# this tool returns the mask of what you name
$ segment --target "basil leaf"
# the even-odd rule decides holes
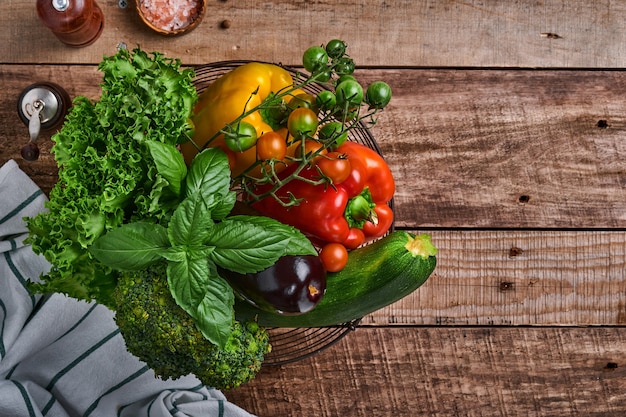
[[[230,170],[227,157],[223,150],[216,148],[208,148],[195,156],[191,164],[186,180],[186,195],[189,196],[199,193],[208,201],[217,196],[225,196],[230,190]]]
[[[142,208],[145,212],[169,217],[181,201],[180,195],[175,193],[170,186],[170,182],[157,172],[154,179],[153,186],[149,193],[136,195],[134,199],[137,206]]]
[[[201,258],[205,260],[208,260],[211,253],[214,251],[215,247],[211,246],[198,246],[200,247],[195,247],[187,248],[187,253],[190,258],[195,259],[199,259]],[[211,266],[211,264],[208,265]]]
[[[237,215],[229,217],[230,220],[249,222],[263,228],[267,233],[273,233],[282,234],[285,238],[289,238],[289,242],[287,246],[287,251],[284,255],[317,255],[317,251],[309,239],[298,229],[266,216]]]
[[[237,196],[235,191],[230,191],[217,203],[214,206],[211,210],[211,217],[215,220],[223,220],[232,210],[235,205],[236,200]]]
[[[177,262],[181,262],[185,261],[188,252],[186,248],[181,246],[172,246],[160,252],[160,255],[165,259],[169,261]]]
[[[209,255],[215,248],[210,246],[190,247],[174,246],[160,252],[160,255],[165,259],[169,261],[178,262],[183,262],[188,257],[194,260],[202,258],[208,260]]]
[[[169,187],[176,195],[180,195],[183,182],[187,174],[187,168],[183,157],[180,151],[171,145],[156,141],[147,142],[148,148],[157,168],[157,172],[163,176],[169,182]]]
[[[272,265],[282,256],[292,254],[317,254],[311,244],[309,251],[292,250],[305,247],[302,240],[307,238],[291,227],[270,219],[258,221],[256,216],[234,216],[214,225],[211,235],[206,244],[216,247],[208,257],[219,266],[226,269],[240,273],[255,273]]]
[[[216,269],[212,268],[211,274],[205,295],[197,310],[195,318],[196,325],[203,335],[211,342],[222,348],[225,346],[232,331],[232,325],[234,318],[234,294],[232,289],[228,283],[218,275]]]
[[[184,199],[174,211],[167,230],[170,241],[173,246],[180,245],[187,247],[201,246],[210,234],[213,223],[210,214],[201,195],[195,194],[194,196]]]
[[[157,224],[145,222],[136,222],[123,225],[108,232],[95,240],[89,249],[90,253],[98,260],[109,267],[121,270],[136,270],[143,269],[161,258],[161,253],[171,246],[165,228]]]
[[[168,284],[172,295],[177,304],[193,317],[196,317],[198,307],[204,299],[209,278],[209,266],[206,258],[195,258],[187,256],[180,261],[169,261],[167,267],[167,274]]]

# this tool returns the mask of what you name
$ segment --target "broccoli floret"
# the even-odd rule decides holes
[[[270,351],[269,336],[266,330],[253,321],[242,323],[235,321],[232,333],[226,345],[223,349],[207,340],[197,328],[191,316],[178,306],[171,295],[167,282],[165,263],[157,263],[142,271],[122,272],[113,295],[117,305],[115,320],[125,341],[127,350],[151,367],[157,375],[164,379],[170,378],[174,379],[193,373],[203,384],[219,389],[232,389],[252,379],[260,369],[265,354]]]

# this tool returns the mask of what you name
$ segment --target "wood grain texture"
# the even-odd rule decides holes
[[[329,0],[305,1],[301,0],[241,1],[208,0],[208,14],[197,29],[184,36],[172,38],[153,33],[143,26],[133,8],[134,0],[124,0],[129,6],[124,9],[119,7],[119,0],[98,0],[106,19],[103,34],[92,46],[79,49],[65,47],[38,20],[34,3],[20,0],[2,0],[0,7],[0,63],[98,63],[103,54],[114,54],[116,45],[122,42],[179,57],[188,64],[237,59],[254,59],[299,64],[301,52],[308,47],[339,37],[349,42],[351,55],[362,65],[389,66],[586,67],[620,68],[626,66],[626,31],[623,24],[626,8],[625,3],[606,0],[537,1],[459,0],[432,1],[398,0],[349,0],[340,2]],[[221,29],[222,20],[230,20],[229,29]]]
[[[284,366],[263,368],[255,380],[226,394],[229,400],[260,416],[284,417],[379,416],[383,417],[452,416],[535,416],[540,417],[587,416],[622,417],[626,411],[626,354],[623,347],[626,343],[626,333],[623,328],[493,328],[489,327],[467,328],[406,327],[402,328],[359,328],[332,347],[311,358]]]
[[[17,119],[16,100],[23,88],[36,81],[56,81],[74,95],[98,98],[100,75],[95,66],[104,55],[112,55],[120,42],[180,58],[186,66],[233,59],[255,59],[299,66],[303,49],[336,38],[347,40],[362,82],[383,79],[391,83],[395,96],[373,131],[397,179],[396,212],[397,227],[430,234],[440,250],[437,269],[428,282],[407,298],[365,317],[358,329],[324,352],[293,364],[264,368],[253,382],[225,394],[231,401],[262,417],[567,416],[620,417],[626,414],[626,128],[624,98],[626,94],[626,3],[607,0],[441,0],[314,0],[209,0],[209,12],[198,29],[180,38],[166,38],[144,29],[131,6],[121,10],[118,0],[97,0],[105,15],[105,30],[96,44],[81,49],[66,48],[38,21],[33,1],[0,0],[0,164],[12,158],[47,192],[56,180],[56,166],[49,153],[51,131],[41,137],[42,157],[34,164],[19,159],[19,148],[27,141],[27,128]],[[219,28],[224,19],[231,21],[228,29]]]
[[[626,325],[626,232],[582,231],[505,231],[457,230],[447,231],[433,230],[428,232],[439,249],[438,264],[433,274],[418,290],[401,300],[363,318],[361,325],[425,325],[448,326],[485,325],[570,325]]]
[[[626,228],[626,142],[622,139],[626,131],[623,98],[626,93],[626,73],[620,71],[496,70],[469,70],[429,69],[375,70],[358,70],[357,76],[365,84],[376,79],[385,79],[393,87],[394,97],[372,130],[393,171],[397,182],[396,205],[397,226],[412,228],[435,227],[497,228]],[[92,66],[56,66],[0,65],[0,78],[3,88],[0,104],[0,117],[7,125],[0,132],[0,161],[19,157],[19,146],[27,135],[27,129],[17,118],[15,105],[21,90],[36,80],[54,81],[62,85],[72,97],[79,94],[95,99],[99,96],[100,73]],[[34,164],[20,163],[24,170],[37,180],[45,191],[54,183],[54,162],[47,153],[51,142],[43,135],[41,160]],[[598,121],[604,121],[607,127],[599,127]]]
[[[400,184],[396,195],[398,216],[401,226],[496,227],[546,227],[589,228],[626,226],[626,143],[623,139],[626,125],[622,95],[626,85],[624,72],[596,71],[442,70],[397,70],[360,72],[362,82],[367,83],[377,77],[390,81],[394,97],[373,131]],[[417,223],[404,223],[405,218]]]

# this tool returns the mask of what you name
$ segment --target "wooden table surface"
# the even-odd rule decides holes
[[[38,21],[33,1],[0,0],[0,165],[12,158],[47,192],[55,181],[55,164],[49,154],[49,134],[41,136],[41,159],[33,164],[20,160],[19,149],[27,140],[27,129],[18,118],[15,105],[20,91],[35,81],[53,81],[64,87],[71,96],[99,97],[97,64],[104,55],[112,55],[120,42],[180,58],[186,66],[241,58],[299,65],[302,50],[338,37],[345,40],[359,67],[356,74],[363,82],[385,78],[394,89],[394,98],[373,132],[397,180],[396,223],[398,228],[429,233],[440,250],[438,267],[428,282],[408,298],[365,317],[356,330],[331,347],[310,358],[287,365],[265,367],[254,381],[226,394],[229,400],[262,417],[301,416],[622,416],[626,411],[626,71],[626,2],[605,0],[496,1],[332,0],[208,1],[208,14],[195,32],[173,39],[152,33],[142,26],[131,5],[117,0],[99,0],[105,15],[105,31],[95,44],[81,49],[66,48]]]

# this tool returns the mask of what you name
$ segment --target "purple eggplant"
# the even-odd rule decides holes
[[[285,315],[294,315],[306,313],[314,308],[322,299],[326,289],[326,271],[319,257],[314,255],[300,255],[296,256],[283,256],[273,265],[268,268],[257,273],[241,274],[230,271],[220,270],[220,275],[229,282],[236,294],[258,308],[267,311]]]

